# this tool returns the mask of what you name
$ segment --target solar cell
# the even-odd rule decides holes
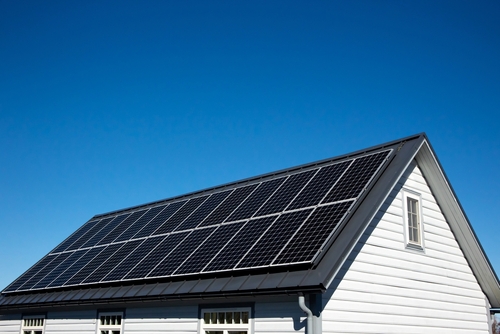
[[[107,247],[86,264],[70,279],[64,284],[64,286],[81,284],[84,279],[88,276],[108,258],[123,245],[121,244],[112,244],[104,247]]]
[[[292,175],[288,178],[285,182],[271,197],[262,207],[257,213],[256,216],[261,216],[269,214],[276,213],[283,211],[290,203],[300,191],[304,186],[312,177],[317,171],[317,169],[308,171]]]
[[[131,214],[129,213],[128,213],[116,216],[105,226],[92,237],[87,240],[81,247],[81,248],[85,248],[95,246],[107,235],[126,218]]]
[[[305,209],[307,210],[296,211],[288,213],[282,214],[257,242],[238,264],[236,268],[247,268],[271,265],[272,262],[299,227],[312,211],[312,209]]]
[[[261,183],[257,189],[231,214],[227,221],[234,221],[246,219],[251,218],[255,213],[270,196],[275,192],[278,187],[282,185],[286,178],[285,176],[281,178],[275,179]]]
[[[95,244],[97,245],[101,245],[109,243],[115,238],[116,238],[115,229],[119,226],[120,226],[127,217],[130,216],[130,213],[125,213],[125,214],[117,216],[116,217],[116,218],[109,222],[109,224],[101,230],[100,230],[98,234],[101,235],[101,239]],[[91,245],[94,246],[96,245]]]
[[[244,224],[242,222],[238,223],[233,223],[220,226],[215,232],[211,234],[199,248],[173,273],[176,275],[180,274],[197,273],[201,272],[202,270],[207,264],[225,245],[230,239],[236,235],[239,230]]]
[[[124,259],[121,263],[120,263],[105,276],[101,281],[115,281],[120,280],[133,268],[150,253],[150,251],[161,243],[161,241],[165,239],[165,236],[158,237],[151,237],[147,239],[140,239],[145,241],[127,256]]]
[[[56,254],[56,258],[35,274],[21,286],[18,290],[28,290],[32,288],[38,281],[42,279],[68,257],[71,253],[61,253],[57,255]]]
[[[71,265],[61,274],[46,287],[56,287],[63,286],[65,282],[69,280],[72,277],[89,262],[94,258],[102,251],[105,249],[105,246],[101,246],[99,247],[76,251],[82,253],[83,255]]]
[[[356,159],[343,176],[322,202],[323,203],[327,203],[339,201],[358,197],[361,192],[367,185],[369,181],[385,160],[390,152],[391,151],[383,151]]]
[[[108,217],[103,219],[102,219],[92,227],[78,239],[72,244],[68,247],[67,246],[66,251],[80,249],[81,245],[88,241],[91,238],[99,231],[111,221],[114,217]]]
[[[202,244],[207,238],[216,228],[210,227],[208,228],[194,230],[173,250],[146,276],[149,277],[157,277],[168,276],[172,274],[194,250]]]
[[[152,233],[168,219],[180,208],[188,201],[186,200],[170,204],[168,207],[167,207],[138,232],[132,238],[137,238],[150,236]]]
[[[236,235],[208,264],[203,270],[203,272],[221,271],[226,270],[233,269],[243,256],[247,253],[257,240],[270,226],[278,217],[277,215],[247,221],[244,226]]]
[[[223,202],[198,226],[208,226],[218,224],[224,222],[227,217],[240,205],[257,186],[257,184],[251,185],[235,189]]]
[[[165,234],[171,232],[206,200],[209,195],[199,197],[190,199],[187,203],[172,216],[153,233],[153,235]]]
[[[67,268],[73,264],[81,255],[82,251],[75,251],[71,253],[64,253],[70,255],[61,262],[48,274],[31,288],[33,289],[39,289],[44,288],[56,278]],[[59,263],[59,258],[58,261]]]
[[[229,191],[225,191],[213,194],[200,206],[179,226],[174,230],[179,231],[190,229],[195,227],[203,221],[223,200],[230,194],[232,190],[227,190]]]
[[[125,243],[112,255],[105,260],[94,272],[85,279],[82,283],[94,283],[98,282],[112,270],[119,263],[123,260],[126,255],[130,254],[134,249],[138,247],[143,240],[134,240]]]
[[[149,209],[146,213],[133,223],[122,233],[113,241],[118,242],[128,240],[132,238],[135,234],[164,209],[168,205],[164,205],[155,207]]]
[[[106,236],[97,243],[97,245],[101,245],[108,244],[112,242],[122,233],[134,222],[140,217],[148,210],[146,209],[142,210],[140,210],[132,213],[125,219],[114,227]]]
[[[312,261],[315,255],[320,251],[323,244],[330,235],[337,227],[341,219],[355,201],[347,201],[317,208],[314,212],[300,228],[283,250],[272,264],[285,264]]]
[[[96,224],[100,221],[98,220],[92,220],[94,221],[90,221],[85,224],[68,238],[54,249],[51,253],[56,253],[64,251],[68,247],[85,234],[90,229]]]
[[[39,271],[42,269],[58,256],[56,255],[48,255],[42,259],[24,273],[6,288],[5,291],[11,291],[9,292],[15,291],[20,287],[34,275]]]
[[[154,249],[133,268],[123,279],[145,278],[150,271],[154,268],[186,237],[189,235],[189,232],[183,232],[179,233],[176,233],[169,235]]]
[[[322,167],[319,171],[287,208],[287,210],[291,210],[318,205],[327,193],[334,185],[348,167],[353,161],[353,159],[340,163],[324,167]]]

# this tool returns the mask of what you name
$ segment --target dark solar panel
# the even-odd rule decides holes
[[[102,281],[113,281],[120,280],[133,268],[150,253],[150,251],[161,243],[161,241],[165,239],[165,236],[158,237],[153,237],[146,239],[140,239],[144,242],[133,251],[125,257],[123,261],[120,263],[103,278]]]
[[[338,164],[327,166],[322,168],[293,201],[287,209],[290,210],[302,208],[311,206],[318,205],[327,193],[334,185],[341,176],[342,174],[352,162],[352,159]]]
[[[52,251],[61,253],[47,256],[12,283],[5,291],[20,291],[105,282],[172,276],[309,262],[316,259],[350,208],[386,160],[391,151],[383,151],[335,163],[319,163],[316,168],[262,182],[257,178],[253,184],[239,185],[206,195],[202,194],[187,199],[150,208],[143,207],[109,215],[101,220],[93,218]]]
[[[140,261],[138,265],[131,270],[123,279],[145,278],[151,270],[152,270],[176,247],[177,247],[182,240],[189,235],[189,232],[182,232],[169,235],[152,251],[144,258]]]
[[[371,179],[384,161],[390,151],[384,151],[356,159],[341,179],[321,203],[329,203],[354,198],[356,198],[367,185],[369,180]]]
[[[203,270],[203,272],[219,271],[233,269],[240,260],[246,254],[261,235],[265,232],[278,216],[267,217],[251,220],[244,225],[244,226],[230,242],[223,248],[221,252],[214,257]]]
[[[131,239],[134,235],[148,223],[168,205],[163,205],[149,209],[146,213],[133,223],[122,233],[113,241],[118,242],[127,240]]]
[[[94,221],[90,221],[85,224],[78,230],[52,251],[52,253],[56,253],[61,252],[63,251],[86,233],[96,224],[97,224],[99,220],[92,220]]]
[[[228,221],[235,221],[244,219],[251,218],[255,213],[262,205],[276,190],[281,184],[285,181],[286,177],[276,179],[272,180],[261,183],[257,189],[232,213],[228,219]]]
[[[66,249],[66,251],[71,250],[73,250],[81,248],[81,245],[88,241],[91,238],[105,226],[115,217],[109,217],[107,218],[101,219],[99,222],[92,227],[78,239]]]
[[[191,233],[182,241],[178,247],[177,247],[171,252],[156,266],[154,270],[147,275],[147,277],[155,277],[168,276],[172,274],[189,256],[196,248],[200,246],[215,229],[216,228],[211,227],[207,228],[195,230]]]
[[[82,255],[83,251],[76,251],[71,253],[64,253],[70,255],[61,262],[48,274],[42,279],[31,288],[33,289],[39,289],[44,288],[61,274],[65,269],[69,267]],[[58,261],[59,263],[59,258]]]
[[[232,237],[234,237],[239,230],[244,225],[242,221],[239,223],[235,223],[223,225],[221,226],[212,234],[208,238],[174,273],[176,275],[180,274],[197,273],[201,272],[202,270],[207,264],[225,245]]]
[[[230,194],[232,190],[227,190],[229,191],[225,191],[218,193],[214,193],[200,206],[179,226],[174,230],[179,231],[190,229],[195,227],[203,221],[223,200]]]
[[[225,201],[212,212],[199,226],[208,226],[218,224],[224,222],[229,215],[240,205],[257,186],[257,184],[253,184],[245,187],[238,188],[227,197]]]
[[[125,214],[117,216],[116,218],[109,222],[109,224],[101,230],[100,230],[98,234],[101,235],[101,239],[95,244],[97,245],[102,245],[107,244],[114,240],[118,234],[115,232],[116,228],[120,226],[127,217],[130,216],[130,213],[125,213]]]
[[[83,254],[80,258],[71,265],[61,274],[53,281],[47,287],[56,287],[61,286],[67,281],[103,250],[105,249],[104,245],[99,247],[93,248],[87,250],[83,250],[77,251]]]
[[[171,232],[202,204],[208,197],[208,195],[203,196],[191,199],[180,209],[163,224],[152,234],[154,235],[164,234]]]
[[[311,213],[312,209],[307,209],[305,210],[282,214],[257,242],[237,266],[237,268],[247,268],[271,265],[272,262],[299,227],[307,217]]]
[[[285,182],[272,196],[263,206],[257,213],[256,216],[261,216],[269,214],[276,213],[283,211],[311,178],[315,174],[317,170],[309,170],[311,171],[304,172],[297,174],[291,175]]]
[[[43,258],[23,274],[5,289],[5,291],[14,291],[18,289],[20,287],[34,275],[57,257],[57,255],[49,255]]]
[[[116,251],[123,245],[121,244],[113,244],[109,245],[95,257],[91,260],[79,271],[70,279],[64,284],[64,286],[81,284],[84,279],[88,276],[107,259]]]
[[[337,227],[341,219],[351,206],[354,201],[347,201],[317,208],[313,214],[309,218],[302,226],[297,233],[272,264],[282,264],[303,262],[308,261],[312,261],[314,256],[317,254],[323,244],[330,235]]]
[[[143,240],[134,240],[125,243],[112,255],[105,260],[94,272],[85,279],[82,283],[94,283],[98,282],[112,270],[119,263],[129,254],[136,249]]]
[[[55,259],[49,263],[42,269],[39,271],[23,284],[18,290],[27,290],[31,289],[35,285],[55,268],[68,257],[71,253],[62,253],[58,255],[57,255]]]
[[[143,228],[137,233],[132,237],[135,238],[145,237],[149,236],[160,226],[168,219],[188,201],[186,200],[178,202],[172,203],[167,207],[159,214],[153,219]]]

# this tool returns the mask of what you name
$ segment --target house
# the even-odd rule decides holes
[[[425,135],[420,134],[349,154],[248,179],[144,205],[95,216],[7,287],[0,293],[0,333],[46,334],[59,333],[201,333],[205,334],[270,333],[491,333],[491,314],[500,310],[500,289],[499,282],[480,245]]]

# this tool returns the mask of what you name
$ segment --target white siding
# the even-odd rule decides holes
[[[145,308],[131,308],[126,310],[126,318],[124,322],[124,333],[128,334],[135,333],[149,333],[190,334],[188,333],[196,334],[198,331],[198,305],[185,306],[179,305],[180,306]]]
[[[94,309],[89,311],[58,312],[48,312],[45,327],[45,334],[71,333],[88,334],[96,334],[96,317],[97,313]]]
[[[413,163],[375,218],[373,226],[369,227],[363,238],[365,242],[358,245],[341,272],[342,279],[336,280],[324,296],[323,333],[489,333],[488,322],[488,311],[485,304],[485,298],[421,172],[417,165]],[[405,248],[402,187],[421,193],[425,252],[413,251]]]
[[[14,333],[18,334],[20,333],[21,323],[21,315],[12,316],[0,315],[0,334],[10,334]]]

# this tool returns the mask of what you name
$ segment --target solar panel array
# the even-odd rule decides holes
[[[83,286],[91,284],[229,271],[308,263],[312,264],[344,218],[374,176],[387,160],[393,150],[386,150],[340,161],[335,161],[264,179],[258,179],[210,193],[196,194],[187,199],[174,199],[163,203],[116,213],[92,219],[85,224],[11,284],[2,292],[28,291],[60,287]]]

